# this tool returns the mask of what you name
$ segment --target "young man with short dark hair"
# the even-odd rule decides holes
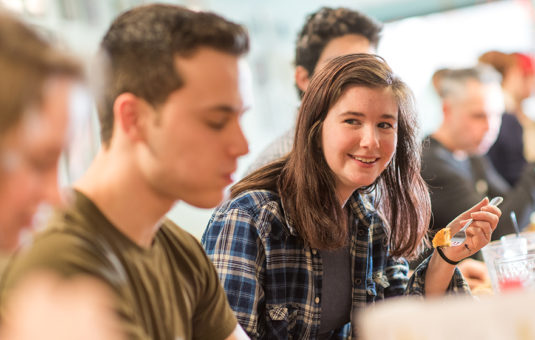
[[[101,43],[98,106],[103,146],[87,173],[74,185],[70,207],[57,213],[50,223],[48,230],[36,238],[31,248],[21,254],[11,265],[3,291],[4,295],[23,276],[36,269],[46,268],[67,277],[83,274],[100,280],[115,293],[115,307],[127,337],[133,339],[243,339],[247,337],[236,321],[213,266],[196,239],[164,217],[178,200],[203,208],[213,207],[219,203],[237,165],[237,158],[249,151],[238,120],[245,109],[240,89],[240,58],[248,51],[248,35],[242,27],[211,13],[196,12],[174,5],[149,5],[133,9],[119,16],[112,24]]]

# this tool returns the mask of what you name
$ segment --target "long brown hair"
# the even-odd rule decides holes
[[[347,243],[348,231],[343,211],[335,192],[335,175],[327,164],[321,149],[321,129],[328,112],[349,86],[363,86],[371,88],[390,88],[398,105],[398,141],[394,157],[387,167],[371,186],[357,189],[361,192],[376,192],[376,206],[384,217],[389,234],[390,254],[396,256],[415,257],[428,229],[430,214],[430,201],[427,187],[420,174],[420,165],[421,144],[418,138],[418,126],[412,91],[392,71],[382,58],[368,54],[352,54],[334,58],[314,76],[303,98],[299,112],[293,148],[287,157],[269,164],[246,177],[231,189],[231,196],[234,197],[245,191],[263,189],[274,191],[281,196],[285,210],[294,227],[309,246],[321,249],[337,248]]]

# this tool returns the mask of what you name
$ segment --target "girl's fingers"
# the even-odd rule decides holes
[[[486,197],[466,211],[457,216],[454,220],[449,223],[448,226],[451,230],[452,234],[454,234],[458,232],[466,223],[466,221],[472,218],[472,214],[476,212],[480,212],[483,207],[488,205],[489,201],[490,200]]]
[[[489,223],[493,230],[496,228],[499,220],[499,215],[497,215],[493,213],[485,211],[478,211],[480,212],[475,212],[471,214],[472,218],[474,219],[474,223],[479,221]]]
[[[495,215],[497,215],[498,219],[500,216],[501,218],[502,212],[499,208],[495,206],[488,205],[483,207],[482,206],[481,210],[484,211],[491,213]]]
[[[473,223],[466,231],[467,238],[469,238],[473,241],[476,248],[480,248],[485,245],[489,243],[491,240],[493,230],[490,224],[485,222],[478,221]]]
[[[485,198],[476,204],[468,210],[463,213],[459,216],[462,219],[467,219],[471,218],[470,216],[472,213],[480,211],[484,206],[488,205],[489,201],[489,200],[486,196]]]

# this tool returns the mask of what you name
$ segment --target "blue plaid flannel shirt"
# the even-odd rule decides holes
[[[321,322],[322,282],[322,264],[320,252],[305,245],[285,215],[280,198],[272,192],[260,190],[246,192],[218,207],[214,213],[202,238],[202,243],[208,255],[215,265],[231,306],[240,324],[252,339],[315,339]],[[368,304],[390,297],[407,294],[424,296],[425,273],[429,258],[418,267],[409,281],[408,274],[408,264],[404,259],[396,260],[388,256],[387,237],[384,226],[369,197],[355,193],[349,200],[351,217],[355,222],[350,232],[350,252],[352,259],[353,284],[352,289],[352,314],[350,320],[355,320],[356,314]],[[448,289],[452,292],[469,292],[469,288],[457,268]],[[356,338],[356,331],[349,323],[332,333],[332,339],[345,339]]]

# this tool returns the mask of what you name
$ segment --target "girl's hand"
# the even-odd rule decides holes
[[[501,215],[501,211],[498,207],[489,205],[488,197],[484,199],[471,208],[460,215],[447,225],[451,230],[451,235],[455,235],[468,221],[471,217],[473,220],[472,224],[465,230],[466,236],[464,242],[459,245],[441,249],[446,256],[453,261],[459,261],[467,257],[472,255],[488,244],[491,240],[492,233],[496,228]]]

